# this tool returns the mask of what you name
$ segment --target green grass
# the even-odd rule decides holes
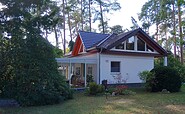
[[[75,93],[74,98],[74,99],[65,102],[60,104],[36,107],[31,107],[9,108],[0,108],[0,114],[175,114],[173,113],[181,114],[185,113],[185,86],[183,86],[181,90],[181,92],[175,93],[166,94],[158,93],[153,93],[145,92],[144,90],[140,89],[135,89],[132,91],[136,91],[136,95],[132,96],[108,96],[108,99],[105,98],[105,96],[86,96],[85,97],[83,93]]]

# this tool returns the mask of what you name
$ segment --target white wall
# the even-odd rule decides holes
[[[120,66],[121,71],[120,72],[122,77],[121,79],[121,83],[124,83],[126,80],[126,83],[138,83],[142,82],[139,78],[138,73],[145,70],[149,70],[153,69],[154,65],[154,58],[152,57],[147,57],[131,56],[127,56],[109,55],[101,54],[100,59],[101,63],[100,61],[100,84],[104,79],[108,80],[109,85],[110,84],[113,84],[118,83],[118,79],[117,81],[113,76],[117,76],[117,74],[115,74],[111,73],[111,61],[120,61]]]

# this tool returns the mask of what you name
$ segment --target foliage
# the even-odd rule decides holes
[[[122,85],[118,85],[120,86],[116,86],[115,93],[120,95],[121,94],[126,90],[128,89],[128,86]]]
[[[182,65],[178,59],[177,58],[173,58],[175,57],[171,54],[169,55],[168,56],[168,66],[173,68],[177,71],[181,78],[182,82],[185,82],[185,65]],[[163,59],[156,59],[155,62],[155,66],[163,66],[163,61],[164,63]]]
[[[124,32],[122,28],[124,28],[120,25],[117,25],[113,26],[110,28],[112,33],[114,33],[119,34]]]
[[[6,5],[6,7],[0,11],[0,16],[2,17],[0,21],[0,26],[1,30],[0,41],[1,46],[0,50],[2,61],[0,65],[4,68],[0,72],[1,73],[0,82],[0,89],[2,92],[2,97],[4,97],[17,100],[22,106],[45,105],[57,103],[67,99],[72,98],[72,93],[65,81],[59,74],[57,68],[57,64],[55,58],[53,46],[45,39],[43,37],[43,31],[49,30],[53,23],[53,16],[55,15],[55,11],[49,10],[49,4],[52,3],[50,0],[42,1],[44,0],[38,1],[30,0],[29,2],[25,1],[15,0],[5,0],[7,1],[1,0],[2,5]]]
[[[149,71],[142,71],[144,72],[140,72],[139,75],[140,79],[145,83],[145,86],[146,90],[150,91],[151,89],[151,83],[149,83],[153,80],[154,76],[154,73],[153,73]]]
[[[63,51],[57,47],[53,47],[55,48],[52,50],[54,50],[54,54],[55,58],[59,58],[63,57]]]
[[[102,85],[98,85],[94,82],[91,82],[89,85],[89,90],[87,90],[89,93],[89,95],[97,95],[99,93],[103,93],[104,91],[104,87]]]
[[[87,80],[86,78],[87,82],[87,86],[90,86],[88,85],[92,82],[94,82],[93,75],[87,75]]]
[[[152,80],[147,80],[146,84],[147,83],[150,83],[151,89],[151,91],[155,92],[159,91],[163,91],[161,90],[166,89],[171,92],[178,92],[180,89],[181,85],[181,81],[180,77],[178,73],[174,68],[168,67],[162,66],[164,67],[157,67],[151,70],[152,73],[154,73],[154,77],[152,78],[150,79]]]
[[[137,93],[127,89],[125,90],[120,94],[123,95],[135,95]]]
[[[74,46],[75,42],[71,40],[69,43],[68,48],[69,46],[70,51],[72,51]]]
[[[152,73],[149,71],[142,71],[144,72],[140,72],[139,75],[140,79],[144,81],[145,83],[147,79],[149,76],[152,76]]]
[[[112,87],[108,88],[108,93],[113,94],[114,91],[115,95],[135,95],[136,93],[137,92],[132,92],[134,91],[128,89],[128,86],[124,85],[118,85],[120,86]]]

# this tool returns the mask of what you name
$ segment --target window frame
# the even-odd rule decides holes
[[[93,75],[93,67],[92,66],[88,66],[87,69],[87,75]],[[91,72],[92,73],[89,73],[89,69]]]
[[[111,61],[110,64],[110,70],[111,74],[116,74],[121,72],[121,61]],[[119,63],[119,67],[117,72],[117,70],[115,71],[113,71],[112,67],[113,69],[112,64],[113,63]]]

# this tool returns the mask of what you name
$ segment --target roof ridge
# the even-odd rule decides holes
[[[109,34],[99,33],[95,32],[85,31],[78,31],[78,33],[82,32],[91,33],[104,35],[111,35]]]

